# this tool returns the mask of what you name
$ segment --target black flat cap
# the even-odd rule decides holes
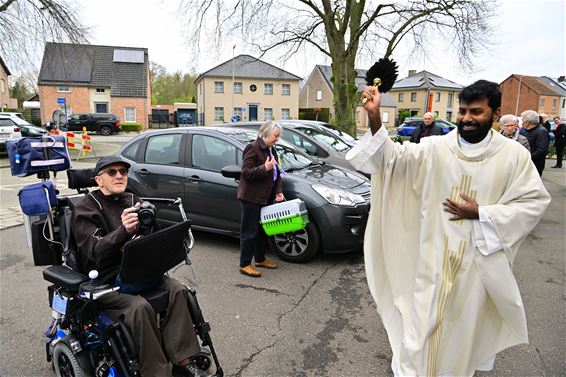
[[[131,165],[128,163],[122,160],[119,156],[112,155],[110,156],[105,156],[98,160],[94,169],[94,175],[98,175],[103,168],[109,165],[116,163],[120,163],[124,165],[129,169]]]

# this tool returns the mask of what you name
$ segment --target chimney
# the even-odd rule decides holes
[[[565,76],[563,75],[564,76],[559,76],[558,81],[560,83],[565,81]]]
[[[416,74],[416,70],[409,70],[408,72],[408,76],[411,76]]]

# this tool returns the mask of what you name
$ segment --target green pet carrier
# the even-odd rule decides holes
[[[304,229],[308,223],[308,215],[305,204],[302,200],[298,199],[276,203],[272,205],[266,206],[261,209],[260,222],[265,232],[269,236],[291,232]]]

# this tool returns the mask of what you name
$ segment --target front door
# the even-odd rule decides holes
[[[256,105],[249,105],[249,121],[256,121],[258,120],[257,116],[258,110],[258,106]]]

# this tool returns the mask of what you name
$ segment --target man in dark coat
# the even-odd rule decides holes
[[[545,166],[545,161],[549,145],[549,134],[543,126],[539,124],[539,116],[534,110],[526,110],[521,114],[523,127],[526,129],[526,135],[529,143],[531,154],[531,159],[535,165],[540,176],[541,176]]]
[[[436,124],[434,120],[434,114],[428,112],[423,115],[423,120],[415,130],[411,136],[410,141],[415,143],[419,143],[421,138],[430,136],[435,135],[442,135],[444,134],[443,130],[441,126]]]
[[[562,166],[563,153],[566,142],[566,125],[561,123],[561,119],[557,116],[553,118],[556,125],[556,129],[554,131],[554,144],[555,144],[557,160],[556,165],[552,166],[552,168],[561,168]]]
[[[100,282],[113,284],[117,281],[124,243],[136,236],[139,229],[138,210],[140,199],[133,194],[125,192],[127,186],[129,165],[116,156],[105,156],[97,162],[94,173],[98,189],[87,194],[77,205],[74,211],[73,231],[78,246],[79,272],[88,274],[90,270],[98,270]],[[188,308],[188,289],[174,278],[164,277],[157,286],[169,292],[169,302],[161,330],[155,313],[148,301],[141,296],[115,291],[101,297],[97,300],[108,316],[114,320],[124,316],[124,320],[131,333],[137,353],[142,377],[155,376],[171,376],[170,360],[173,364],[173,371],[179,376],[192,377],[199,374],[197,368],[190,360],[201,351]]]

